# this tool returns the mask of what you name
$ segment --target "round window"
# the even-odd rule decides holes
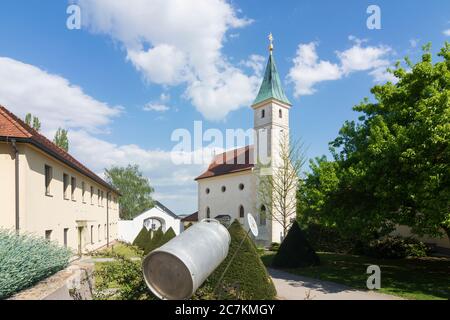
[[[224,186],[223,185],[221,189],[223,193],[224,192],[226,191],[226,187]]]
[[[239,184],[239,188],[240,190],[244,190],[244,184],[240,183],[242,184]]]

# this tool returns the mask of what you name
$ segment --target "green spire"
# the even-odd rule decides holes
[[[253,104],[254,105],[264,101],[272,98],[286,104],[291,105],[290,101],[285,94],[281,84],[280,78],[276,67],[274,58],[271,50],[263,81],[258,94]]]

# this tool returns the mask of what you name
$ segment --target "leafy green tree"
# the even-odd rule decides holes
[[[67,152],[69,151],[69,147],[68,132],[67,130],[60,128],[58,128],[53,141],[56,145],[63,149]]]
[[[398,62],[395,70],[391,71],[398,79],[397,84],[389,83],[375,86],[371,91],[375,99],[371,102],[367,98],[353,109],[362,113],[358,122],[350,121],[345,122],[338,136],[330,145],[334,158],[334,162],[328,162],[323,159],[312,163],[311,172],[305,181],[304,190],[299,192],[299,212],[303,219],[320,219],[338,226],[340,230],[372,236],[386,234],[398,224],[410,226],[418,234],[440,235],[443,229],[450,237],[450,52],[450,44],[446,43],[439,53],[440,61],[433,63],[429,45],[425,46],[421,61],[414,65],[408,58],[405,59],[408,69],[403,68]]]
[[[121,193],[121,197],[119,197],[120,211],[120,219],[132,219],[143,212],[153,207],[153,202],[151,194],[155,191],[150,184],[148,179],[144,176],[137,165],[129,165],[126,167],[119,167],[115,166],[105,170],[106,180]]]
[[[27,113],[25,119],[25,123],[37,131],[40,131],[41,125],[39,118],[35,116],[34,115],[33,117],[31,113]]]

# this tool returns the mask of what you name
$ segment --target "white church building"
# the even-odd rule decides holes
[[[266,246],[272,242],[280,243],[284,237],[282,225],[268,213],[270,209],[260,202],[258,188],[260,170],[255,165],[258,161],[259,156],[263,150],[271,160],[268,170],[276,169],[279,160],[280,137],[289,137],[289,113],[291,105],[283,90],[272,52],[274,47],[270,44],[270,54],[263,81],[258,94],[252,106],[254,118],[254,145],[227,151],[214,157],[207,170],[195,179],[198,184],[198,217],[199,221],[206,218],[222,218],[228,215],[231,221],[237,219],[246,227],[246,214],[251,213],[255,218],[259,227],[259,233],[255,241]],[[295,202],[295,193],[292,197]],[[295,218],[295,214],[291,218]]]

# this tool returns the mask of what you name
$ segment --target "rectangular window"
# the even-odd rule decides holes
[[[85,183],[83,180],[81,184],[82,192],[82,202],[85,203],[86,203],[85,200],[85,190],[86,192],[85,187]]]
[[[105,223],[104,228],[104,238],[107,239],[107,226]]]
[[[68,243],[68,233],[69,229],[67,228],[65,228],[64,231],[64,247],[66,247],[67,249]]]
[[[94,203],[94,199],[93,201],[94,193],[94,187],[91,186],[90,189],[90,196],[91,200],[90,201],[92,206]]]
[[[101,240],[101,225],[98,225],[98,242],[102,241]]]
[[[91,225],[90,240],[91,244],[95,243],[94,242],[93,238],[94,239],[93,233],[94,227],[95,226]]]
[[[98,202],[98,206],[100,206],[100,189],[98,189],[97,198]]]
[[[51,240],[51,238],[52,230],[46,230],[45,233],[45,239],[49,241]]]
[[[71,200],[73,201],[77,200],[75,199],[76,183],[76,179],[75,177],[71,177]]]
[[[63,191],[64,199],[67,200],[68,200],[68,193],[67,195],[68,191],[69,181],[69,176],[67,174],[63,174]]]
[[[51,194],[51,189],[50,191],[51,183],[53,176],[52,167],[45,165],[45,194],[48,196],[52,195]]]

